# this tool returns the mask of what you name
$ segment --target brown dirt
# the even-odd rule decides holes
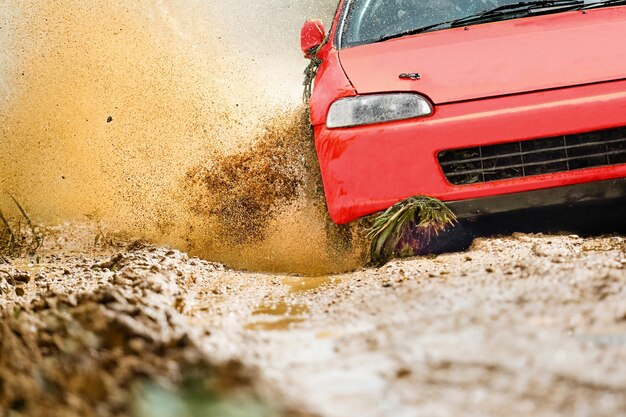
[[[310,275],[341,272],[355,269],[362,265],[367,254],[367,245],[358,224],[338,226],[333,223],[327,212],[321,177],[314,146],[308,112],[302,107],[280,112],[265,122],[253,145],[241,152],[214,158],[189,170],[182,183],[185,204],[192,213],[186,220],[189,224],[187,246],[188,251],[205,259],[217,260],[238,269],[299,273]]]
[[[255,372],[235,360],[213,363],[196,343],[197,337],[210,334],[210,328],[193,328],[186,324],[187,319],[182,313],[186,289],[195,278],[181,272],[176,265],[190,260],[178,252],[148,246],[138,241],[116,247],[96,247],[77,237],[93,236],[94,230],[79,227],[69,234],[57,234],[54,245],[39,257],[3,260],[0,264],[0,285],[2,303],[0,309],[0,416],[153,416],[158,408],[151,396],[169,396],[170,407],[178,401],[190,415],[198,415],[199,410],[224,410],[233,408],[238,412],[249,410],[260,416],[303,415],[288,410],[279,404],[268,390],[264,392],[254,386]],[[223,273],[224,267],[197,261],[203,272]]]
[[[209,225],[215,225],[213,232],[232,245],[238,245],[260,241],[266,238],[268,226],[272,218],[279,214],[276,209],[293,203],[302,198],[313,197],[322,200],[319,206],[323,206],[322,193],[317,192],[316,185],[321,183],[313,145],[311,128],[307,114],[303,108],[277,115],[266,124],[266,128],[251,148],[243,152],[223,156],[191,170],[187,175],[185,184],[192,199],[190,203],[195,214],[201,218]],[[207,230],[207,236],[212,231]]]
[[[92,227],[76,225],[57,228],[40,258],[12,258],[1,263],[2,317],[0,344],[0,415],[44,415],[54,409],[54,415],[113,415],[120,411],[138,414],[146,381],[157,380],[183,393],[188,369],[203,369],[209,393],[217,391],[243,405],[241,393],[259,405],[246,415],[278,415],[288,409],[327,417],[440,415],[505,416],[614,416],[626,414],[626,240],[618,236],[583,239],[576,236],[533,235],[519,234],[506,238],[478,239],[468,252],[396,261],[378,269],[364,269],[348,274],[311,278],[234,271],[172,250],[135,244],[95,247]]]

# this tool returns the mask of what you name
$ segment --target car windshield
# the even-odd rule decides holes
[[[520,0],[350,0],[345,13],[343,29],[341,35],[341,46],[346,47],[369,43],[416,29],[469,16],[499,7],[519,3]]]

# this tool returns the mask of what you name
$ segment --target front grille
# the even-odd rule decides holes
[[[472,184],[552,173],[577,170],[594,167],[615,165],[626,163],[626,127],[616,128],[586,133],[554,137],[469,148],[442,151],[438,155],[440,165],[448,181],[454,185]]]

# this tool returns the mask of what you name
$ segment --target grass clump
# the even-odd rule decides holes
[[[40,228],[35,225],[31,220],[26,211],[18,201],[12,196],[10,196],[18,211],[19,216],[12,218],[7,217],[0,209],[0,255],[10,256],[25,252],[34,253],[40,248],[43,243],[43,235]]]
[[[167,417],[174,416],[197,417],[274,417],[282,415],[260,400],[247,394],[231,395],[213,390],[205,381],[184,381],[183,386],[178,389],[155,384],[148,384],[143,387],[133,404],[132,417]]]
[[[442,201],[431,197],[419,196],[401,201],[375,218],[373,226],[368,230],[368,236],[371,240],[371,262],[375,265],[381,265],[393,258],[414,256],[423,254],[431,238],[457,222],[456,216]]]

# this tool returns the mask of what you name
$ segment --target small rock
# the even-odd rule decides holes
[[[136,240],[134,241],[128,245],[127,250],[132,252],[140,250],[146,248],[147,244],[142,240]]]
[[[178,297],[176,297],[174,301],[174,308],[178,311],[182,313],[184,311],[185,307],[185,301],[184,297],[180,296]]]
[[[143,353],[146,349],[146,344],[144,340],[140,338],[132,338],[128,343],[128,347],[134,352],[140,354],[138,353]]]
[[[15,292],[18,297],[21,297],[25,295],[25,291],[23,287],[19,287],[19,286],[15,288]]]
[[[58,303],[58,299],[55,297],[46,297],[45,300],[46,307],[53,310],[57,309]]]
[[[30,282],[31,278],[29,274],[25,272],[19,272],[14,275],[13,274],[13,278],[16,282],[25,284]]]
[[[74,294],[63,294],[59,297],[59,301],[64,304],[74,307],[78,306],[78,301],[76,295]]]
[[[110,260],[93,266],[92,269],[107,269],[111,270],[112,269],[120,262],[124,259],[124,256],[120,253],[112,257]]]

